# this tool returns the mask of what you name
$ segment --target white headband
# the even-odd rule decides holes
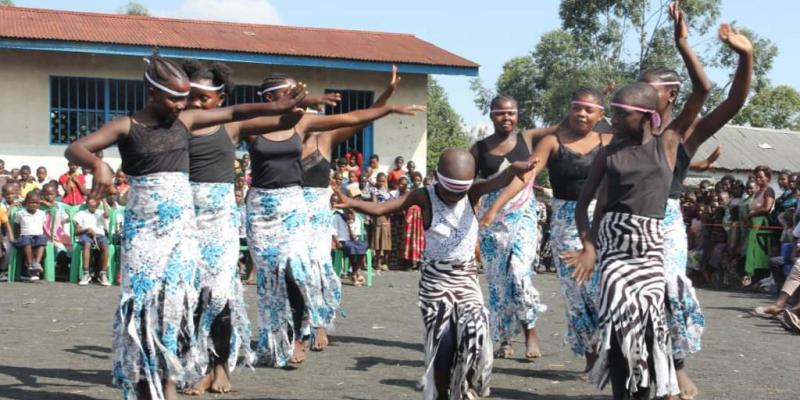
[[[456,193],[462,193],[467,192],[472,185],[474,180],[457,180],[446,177],[437,171],[436,176],[437,183],[441,185],[445,190]]]
[[[211,91],[219,91],[225,88],[225,84],[222,84],[218,86],[212,86],[200,84],[192,82],[190,82],[190,86],[194,88],[197,88],[202,90]]]
[[[658,82],[648,82],[650,85],[655,86],[665,86],[674,85],[681,86],[681,82],[679,81],[660,81]]]
[[[169,94],[180,97],[185,97],[189,95],[191,91],[180,92],[170,89],[170,88],[159,83],[154,80],[145,72],[144,75],[145,79],[152,85],[162,91]]]
[[[259,96],[263,96],[264,94],[293,86],[287,82],[286,84],[284,84],[272,87],[259,91],[256,92]]]
[[[491,109],[490,114],[497,114],[511,112],[517,113],[518,111],[518,109],[501,109],[499,110],[492,110]]]

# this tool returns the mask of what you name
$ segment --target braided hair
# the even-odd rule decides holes
[[[187,74],[184,71],[177,63],[171,60],[161,57],[158,49],[156,47],[153,51],[150,57],[145,58],[147,65],[145,70],[145,74],[154,81],[162,85],[167,86],[171,80],[175,79],[182,80],[188,80]],[[153,87],[146,78],[145,81],[148,87]]]
[[[273,91],[277,88],[283,85],[293,85],[297,82],[290,75],[282,73],[272,73],[265,78],[262,82],[260,86],[259,92],[263,96]]]
[[[203,80],[206,79],[212,81],[213,86],[225,86],[220,90],[226,95],[231,93],[234,87],[234,83],[231,77],[232,73],[232,69],[225,64],[220,62],[213,62],[209,63],[200,61],[195,59],[186,59],[180,64],[183,70],[191,81]]]

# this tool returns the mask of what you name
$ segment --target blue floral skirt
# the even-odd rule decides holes
[[[330,196],[332,192],[327,188],[315,188],[307,187],[302,190],[309,210],[310,232],[309,242],[311,264],[320,270],[322,293],[323,299],[326,305],[325,310],[333,312],[321,315],[322,321],[322,327],[329,331],[333,330],[336,311],[340,309],[341,293],[341,282],[333,267],[331,254],[332,226],[332,214],[330,204]]]
[[[539,294],[531,282],[534,274],[533,266],[537,260],[539,247],[537,242],[538,234],[537,207],[535,198],[532,196],[517,206],[517,197],[506,205],[491,226],[480,230],[480,251],[488,282],[490,322],[493,340],[510,343],[515,334],[534,327],[540,313],[546,312],[546,306],[541,302]],[[483,198],[480,214],[482,214],[492,205],[499,195],[500,191],[496,191]],[[524,191],[516,197],[525,195]]]
[[[200,266],[200,292],[198,334],[199,346],[206,349],[212,355],[227,354],[229,371],[233,371],[242,355],[241,363],[248,366],[255,362],[255,357],[250,346],[251,329],[243,297],[243,287],[238,271],[240,214],[235,202],[234,185],[226,183],[199,183],[191,182],[192,187],[201,260]],[[231,337],[225,349],[215,349],[215,344],[211,337],[213,323],[227,307],[230,316],[220,320],[230,324]]]
[[[308,210],[300,186],[275,189],[250,188],[247,199],[247,232],[249,249],[255,267],[258,299],[259,335],[257,354],[259,362],[277,367],[284,367],[292,357],[294,340],[306,340],[310,335],[311,327],[323,326],[322,316],[334,312],[326,308],[322,294],[320,269],[314,267],[310,260],[308,243],[309,237],[309,225]],[[289,297],[288,278],[295,283],[304,304],[303,310],[292,310]],[[295,323],[295,315],[299,323]]]
[[[197,286],[199,277],[197,261],[199,257],[191,192],[187,173],[157,173],[144,176],[129,176],[129,188],[121,245],[121,285],[120,304],[114,318],[113,329],[113,382],[123,389],[124,399],[138,399],[137,383],[147,382],[151,399],[163,399],[162,379],[171,379],[180,387],[192,384],[205,372],[207,365],[207,353],[198,349],[193,316],[198,299]]]
[[[685,359],[688,354],[701,350],[701,338],[705,325],[705,320],[697,297],[691,281],[686,274],[688,258],[686,229],[681,212],[679,199],[668,199],[664,221],[665,234],[664,241],[664,251],[668,301],[667,308],[672,340],[672,350],[673,358],[677,360]]]
[[[553,199],[552,206],[551,234],[550,241],[561,289],[561,293],[565,301],[568,328],[565,340],[576,355],[582,355],[593,352],[597,340],[598,314],[596,305],[600,278],[599,268],[595,268],[590,278],[580,286],[573,277],[574,267],[568,266],[560,256],[564,252],[582,250],[582,244],[578,232],[575,220],[576,202],[557,199]],[[589,218],[591,222],[594,207],[594,201],[589,207]]]

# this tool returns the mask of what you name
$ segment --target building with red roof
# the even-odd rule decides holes
[[[0,145],[0,154],[9,168],[25,162],[35,168],[41,164],[56,173],[64,168],[63,146],[88,133],[115,117],[128,114],[143,106],[145,99],[142,58],[158,47],[162,55],[168,57],[223,61],[232,67],[237,87],[230,98],[232,102],[255,101],[257,86],[264,77],[273,72],[287,73],[307,84],[312,94],[338,90],[343,96],[342,104],[325,112],[334,113],[369,107],[388,82],[391,65],[397,64],[404,80],[391,103],[426,104],[428,74],[442,74],[476,76],[479,65],[409,34],[188,20],[0,6],[0,77],[5,89],[0,99]],[[360,149],[366,157],[376,152],[386,163],[399,154],[425,166],[426,124],[424,113],[413,117],[389,116],[374,123],[338,150],[342,155],[347,147]],[[112,161],[118,157],[114,150],[105,155]]]

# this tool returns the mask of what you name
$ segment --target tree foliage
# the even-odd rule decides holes
[[[763,88],[751,98],[749,102],[738,115],[734,118],[734,122],[738,124],[749,124],[753,126],[780,129],[785,129],[800,130],[800,93],[792,87],[784,85],[773,87],[767,87]]]
[[[14,2],[11,0],[0,0],[0,6],[15,6]]]
[[[120,14],[138,16],[151,16],[149,10],[142,4],[136,1],[129,1],[127,4],[121,7],[117,11],[117,13]]]
[[[463,130],[461,118],[450,105],[445,90],[433,78],[429,78],[428,83],[427,120],[427,169],[428,173],[435,171],[439,156],[448,148],[461,148],[468,149],[472,142]]]
[[[483,111],[488,111],[489,102],[496,92],[516,97],[520,105],[520,127],[527,128],[560,122],[568,108],[571,92],[579,86],[591,86],[609,94],[621,86],[636,79],[642,70],[654,67],[674,68],[688,81],[688,76],[674,44],[673,24],[668,14],[668,0],[561,0],[559,12],[563,27],[545,34],[528,54],[510,59],[504,64],[503,71],[492,89],[486,88],[480,80],[474,80],[471,86],[476,95],[475,102]],[[717,43],[714,29],[719,16],[721,0],[693,0],[682,2],[692,36],[702,44],[706,39],[697,39],[704,35],[713,38],[707,43]],[[705,51],[696,43],[693,47],[707,65],[730,70],[731,74],[727,82],[715,83],[706,109],[712,109],[724,99],[738,61],[737,56],[724,45],[705,46]],[[754,94],[769,88],[768,75],[778,51],[774,43],[745,28],[741,28],[754,44],[755,67]],[[740,123],[761,124],[764,119],[744,120]],[[683,90],[682,96],[688,95],[688,90]]]

